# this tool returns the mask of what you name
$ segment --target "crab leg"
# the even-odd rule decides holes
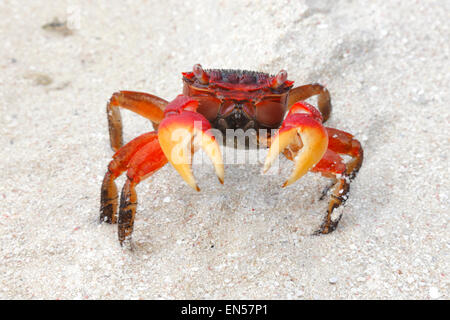
[[[128,167],[130,161],[135,154],[145,145],[157,139],[157,132],[148,132],[132,140],[116,152],[113,156],[113,160],[109,163],[108,168],[102,183],[101,192],[100,222],[116,223],[117,218],[116,216],[118,203],[117,188],[114,180],[121,175]]]
[[[350,134],[333,128],[325,128],[321,126],[322,115],[312,106],[305,102],[299,102],[294,104],[276,136],[272,139],[269,153],[266,159],[265,170],[269,168],[274,158],[281,152],[289,159],[295,161],[295,168],[293,173],[283,186],[292,183],[308,170],[322,173],[322,175],[333,179],[333,188],[325,219],[315,234],[326,234],[335,230],[341,216],[332,221],[332,212],[346,201],[350,186],[350,182],[355,176],[362,164],[363,158],[363,150],[359,141]],[[304,134],[296,135],[294,123],[306,129],[312,138]],[[352,159],[345,164],[340,154],[349,155]],[[314,150],[308,154],[308,148]],[[313,140],[316,144],[309,142]]]
[[[168,162],[162,150],[156,137],[143,146],[133,155],[128,164],[127,176],[127,180],[123,188],[121,193],[118,226],[118,238],[121,245],[125,239],[130,238],[133,230],[135,216],[137,204],[137,196],[135,188],[138,183],[147,178],[162,167]]]
[[[200,147],[204,150],[207,155],[211,160],[213,164],[220,183],[223,183],[224,177],[224,167],[221,152],[218,144],[210,130],[211,125],[204,116],[196,112],[198,106],[198,102],[186,96],[180,95],[168,105],[165,111],[166,116],[159,126],[158,135],[159,142],[164,153],[168,160],[178,172],[185,181],[195,190],[200,191],[193,175],[191,166],[193,153]]]
[[[328,143],[328,137],[327,132],[320,122],[321,117],[317,110],[314,112],[313,107],[305,103],[299,103],[293,106],[293,107],[284,121],[275,137],[271,141],[270,148],[264,166],[264,173],[268,170],[277,157],[280,152],[291,151],[295,154],[293,158],[295,163],[293,172],[289,178],[284,182],[283,187],[290,185],[305,174],[310,169],[320,161],[327,149]]]
[[[121,107],[132,111],[152,121],[154,129],[157,129],[159,123],[163,117],[163,111],[168,102],[165,100],[155,96],[145,93],[129,91],[121,91],[113,94],[107,105],[107,115],[109,127],[110,139],[111,146],[114,151],[117,151],[123,144],[122,122],[119,107]]]
[[[117,218],[116,214],[118,205],[117,188],[114,180],[127,169],[127,180],[122,190],[120,202],[118,225],[118,235],[121,245],[125,239],[130,236],[133,230],[134,220],[137,203],[137,195],[135,190],[135,186],[144,179],[148,177],[167,163],[167,160],[159,145],[156,132],[149,132],[134,139],[117,151],[109,165],[102,184],[101,195],[100,222],[117,223]]]
[[[316,83],[314,84],[310,84],[297,87],[292,89],[289,94],[288,107],[289,108],[297,102],[303,100],[305,100],[314,95],[318,95],[318,107],[323,116],[323,122],[327,121],[331,113],[332,108],[330,94],[328,90],[320,84]]]
[[[333,178],[334,184],[326,215],[322,224],[315,234],[326,234],[335,230],[342,216],[341,214],[337,219],[332,220],[332,212],[347,200],[350,187],[350,182],[355,176],[362,164],[363,158],[363,150],[359,141],[355,139],[352,135],[343,131],[332,128],[326,128],[329,138],[329,142],[328,149],[321,161],[311,170],[314,172],[320,172],[327,177]],[[352,157],[349,162],[344,163],[339,154],[344,154]]]
[[[363,161],[363,150],[361,145],[359,141],[354,138],[354,136],[349,133],[336,129],[327,127],[326,129],[330,138],[328,148],[340,154],[350,155],[352,158],[346,165],[346,170],[345,174],[351,179],[355,177],[361,166]]]

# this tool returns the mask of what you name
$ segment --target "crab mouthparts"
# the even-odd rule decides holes
[[[247,114],[244,110],[244,106],[239,104],[236,104],[233,109],[233,111],[229,114],[223,117],[227,124],[227,128],[232,129],[248,129],[248,125],[251,123],[254,123],[252,117]]]
[[[239,120],[237,119],[241,119],[241,117],[244,117],[243,113],[242,108],[238,108],[240,107],[237,108],[236,107],[231,115],[234,119]]]

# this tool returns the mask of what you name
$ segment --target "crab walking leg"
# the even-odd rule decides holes
[[[157,132],[148,132],[132,140],[116,152],[113,156],[113,160],[109,163],[107,172],[106,173],[101,188],[100,222],[116,223],[117,217],[116,218],[118,203],[118,194],[116,185],[114,181],[118,177],[126,170],[131,159],[144,145],[155,140],[157,141]]]
[[[166,117],[160,124],[158,132],[158,138],[162,149],[168,160],[186,182],[195,190],[200,191],[192,172],[192,157],[195,151],[201,147],[213,163],[217,177],[222,185],[224,180],[224,166],[220,148],[214,136],[211,132],[211,125],[204,116],[195,111],[198,105],[197,101],[185,96],[181,95],[168,105],[166,112]]]
[[[321,161],[310,171],[315,172],[320,172],[324,176],[332,179],[333,181],[332,185],[325,189],[330,190],[332,187],[332,192],[327,210],[327,213],[322,224],[319,229],[314,232],[315,235],[328,233],[335,230],[341,218],[341,216],[334,220],[332,220],[332,214],[335,209],[345,202],[349,188],[349,183],[348,179],[345,175],[346,166],[341,156],[332,150],[328,149]],[[321,198],[323,198],[326,194],[325,192]]]
[[[116,152],[123,144],[122,121],[119,107],[121,107],[132,111],[152,121],[155,130],[157,129],[158,125],[163,118],[164,113],[163,111],[168,102],[165,100],[150,94],[130,91],[121,91],[113,94],[107,105],[107,115],[109,128],[111,148]]]
[[[318,95],[318,107],[323,116],[323,122],[327,121],[329,118],[332,110],[331,99],[329,91],[321,84],[315,83],[301,86],[294,88],[290,91],[288,99],[288,109],[297,102],[303,100],[305,100],[314,95]]]
[[[153,139],[137,151],[132,157],[128,164],[127,179],[121,193],[118,226],[118,238],[121,245],[125,239],[130,238],[133,230],[135,216],[137,205],[137,196],[135,188],[137,184],[150,176],[166,164],[167,160],[161,148],[157,139]]]
[[[359,141],[353,138],[351,134],[332,128],[326,128],[329,138],[328,150],[322,159],[311,171],[320,172],[327,177],[333,178],[334,184],[328,206],[327,213],[321,226],[314,234],[326,234],[335,230],[342,216],[341,215],[333,221],[332,216],[333,211],[341,205],[347,200],[350,187],[350,181],[355,178],[356,174],[361,166],[363,161],[363,150]],[[339,154],[344,154],[353,157],[345,164]]]
[[[271,143],[264,167],[264,173],[268,170],[277,157],[280,152],[284,152],[286,149],[295,150],[295,155],[293,159],[295,163],[293,172],[289,178],[284,182],[283,187],[290,185],[305,174],[316,164],[320,161],[327,149],[328,143],[328,137],[325,129],[320,122],[314,119],[310,114],[300,113],[294,113],[288,115],[275,137],[271,139]]]
[[[330,149],[340,154],[344,154],[353,157],[346,165],[346,170],[345,174],[351,179],[354,179],[361,166],[363,161],[364,155],[363,149],[360,142],[356,139],[349,133],[336,129],[327,127],[326,129],[328,133],[330,141],[329,144],[329,149]]]

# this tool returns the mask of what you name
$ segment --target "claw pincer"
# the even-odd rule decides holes
[[[220,183],[223,183],[224,177],[224,167],[220,148],[211,131],[211,125],[204,116],[196,112],[198,105],[198,101],[183,95],[179,95],[175,100],[168,105],[165,111],[165,117],[159,126],[158,137],[160,145],[166,157],[172,165],[189,185],[196,190],[200,191],[193,175],[191,166],[193,153],[200,147],[203,149],[214,165],[215,171]]]
[[[285,150],[288,149],[294,153],[293,157],[295,164],[294,169],[290,177],[284,182],[283,187],[290,185],[304,175],[320,161],[327,150],[328,144],[328,135],[326,130],[321,123],[321,115],[316,109],[304,102],[299,102],[294,105],[286,118],[283,122],[276,136],[272,139],[270,148],[264,166],[264,173],[268,170],[279,154]]]

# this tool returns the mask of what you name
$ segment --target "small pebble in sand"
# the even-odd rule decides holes
[[[303,291],[299,289],[299,290],[296,291],[295,294],[297,297],[302,297],[304,295],[304,291]]]
[[[338,280],[338,278],[336,277],[332,277],[329,279],[329,283],[332,284],[336,284]]]
[[[357,280],[359,282],[365,282],[366,279],[363,277],[358,277]]]
[[[46,86],[50,85],[53,81],[53,79],[49,76],[43,73],[33,72],[29,72],[31,73],[27,73],[24,77],[26,79],[32,80],[33,85],[38,86]]]
[[[172,199],[168,196],[164,198],[163,201],[165,203],[169,203],[171,200]]]
[[[57,33],[63,36],[68,36],[73,34],[72,30],[68,27],[67,21],[59,21],[59,19],[55,17],[52,22],[44,24],[42,27],[44,30],[52,32]]]

